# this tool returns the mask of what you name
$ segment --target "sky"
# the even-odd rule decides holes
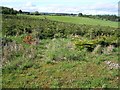
[[[119,0],[0,0],[0,6],[4,6],[16,9],[17,10],[28,11],[32,12],[37,11],[42,12],[59,13],[72,13],[76,14],[81,13],[86,14],[90,14],[94,15],[99,14],[110,14],[114,15],[114,14],[118,15],[118,4]]]

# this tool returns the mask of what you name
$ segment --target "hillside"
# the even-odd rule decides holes
[[[47,16],[46,18],[43,16],[27,16],[23,15],[19,16],[13,15],[3,15],[2,40],[2,50],[3,48],[2,57],[2,87],[5,88],[118,88],[118,83],[119,75],[118,71],[120,66],[118,64],[118,57],[120,48],[119,47],[120,43],[118,43],[118,37],[120,36],[117,28],[110,27],[106,26],[85,25],[54,21],[48,19],[56,19],[55,16]],[[76,21],[77,17],[67,17],[61,17],[61,19],[56,16],[56,18],[60,20],[64,19],[64,21],[69,21],[69,18],[71,23],[72,20]]]
[[[91,25],[95,25],[108,26],[117,28],[118,26],[118,22],[115,22],[107,20],[108,21],[105,20],[95,19],[84,17],[80,17],[74,16],[76,17],[70,16],[55,16],[41,15],[37,16],[33,15],[23,15],[21,16],[26,16],[38,19],[47,19],[55,21],[66,22],[76,24],[82,24]]]
[[[76,24],[82,24],[91,25],[95,25],[108,26],[117,28],[118,26],[118,22],[114,22],[117,21],[119,21],[120,17],[113,15],[95,15],[97,16],[92,15],[88,15],[76,16],[77,14],[76,15],[72,14],[74,15],[70,14],[66,14],[62,13],[64,14],[60,13],[62,14],[58,13],[60,14],[56,13],[52,13],[56,15],[51,16],[53,15],[50,13],[42,13],[36,12],[38,13],[34,12],[35,13],[28,12],[24,12],[21,10],[18,11],[13,9],[14,8],[2,7],[0,7],[1,8],[2,8],[2,12],[0,12],[0,13],[4,14],[15,15],[17,14],[19,16],[24,16],[42,19],[47,19],[55,21],[64,22],[66,22]],[[110,20],[112,21],[109,21]]]

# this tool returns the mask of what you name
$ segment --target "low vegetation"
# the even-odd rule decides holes
[[[67,23],[63,22],[53,21],[49,19],[41,18],[43,19],[37,19],[37,17],[7,15],[3,15],[3,29],[2,46],[3,50],[2,69],[2,82],[3,88],[118,88],[118,78],[119,76],[118,71],[119,67],[118,62],[119,49],[118,36],[119,38],[118,28],[107,26],[97,25],[99,26],[93,25],[77,24]]]

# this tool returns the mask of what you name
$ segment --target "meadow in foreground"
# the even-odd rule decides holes
[[[4,37],[2,39],[3,52],[2,71],[2,82],[3,88],[60,88],[118,88],[118,76],[119,78],[118,69],[119,68],[118,61],[118,55],[119,47],[118,38],[119,34],[117,33],[118,29],[117,28],[101,26],[81,25],[72,24],[68,23],[56,22],[49,20],[44,19],[38,20],[34,18],[27,17],[13,16],[3,16],[3,33]]]

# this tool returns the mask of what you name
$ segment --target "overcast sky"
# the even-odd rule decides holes
[[[29,11],[34,12],[32,11],[47,12],[64,13],[75,13],[92,14],[116,14],[117,16],[118,12],[118,4],[119,0],[0,0],[0,6],[5,6],[16,9],[17,10]]]

